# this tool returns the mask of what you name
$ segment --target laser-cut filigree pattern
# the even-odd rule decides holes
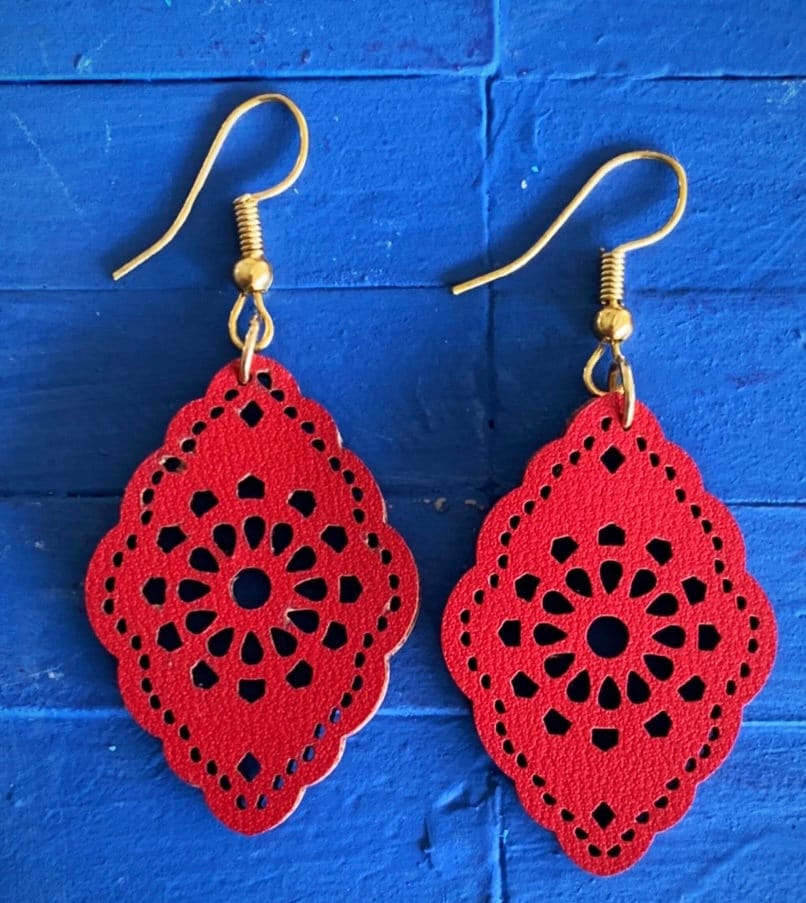
[[[629,867],[645,852],[655,834],[677,821],[692,802],[695,787],[724,760],[739,730],[742,706],[762,687],[773,662],[776,638],[774,616],[762,591],[746,572],[742,538],[727,508],[704,491],[694,462],[664,437],[650,411],[640,404],[631,430],[620,427],[620,398],[612,395],[591,402],[575,416],[565,436],[539,452],[529,465],[522,485],[499,502],[486,519],[478,541],[477,562],[453,591],[443,619],[443,649],[452,675],[472,703],[477,729],[492,758],[514,780],[523,805],[534,818],[554,831],[568,854],[586,870],[608,875]]]
[[[319,405],[302,397],[289,374],[272,361],[256,357],[248,386],[237,384],[238,362],[224,368],[213,380],[205,397],[183,408],[172,421],[163,447],[138,467],[125,493],[119,525],[103,539],[92,559],[86,584],[87,610],[100,640],[119,660],[119,681],[125,704],[144,728],[162,739],[169,764],[181,778],[203,789],[209,807],[228,827],[253,834],[278,824],[294,809],[308,785],[323,778],[336,764],[346,738],[370,718],[386,692],[389,656],[404,643],[416,616],[418,592],[415,565],[401,537],[386,524],[385,505],[368,470],[341,442],[331,418]]]

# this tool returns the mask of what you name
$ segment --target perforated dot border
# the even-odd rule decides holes
[[[355,472],[342,466],[343,449],[339,443],[332,451],[312,420],[299,418],[299,411],[292,405],[284,405],[282,413],[290,419],[297,421],[302,432],[309,436],[311,447],[321,455],[327,455],[328,465],[334,473],[340,472],[344,486],[349,491],[353,520],[359,525],[364,523],[367,515],[361,504],[365,490],[356,483]],[[165,477],[184,473],[187,467],[183,455],[193,455],[208,424],[198,418],[191,427],[192,435],[179,440],[177,454],[163,455],[148,481],[138,493],[141,505],[140,523],[146,527],[154,516],[150,506],[155,502],[158,489]],[[388,583],[392,593],[383,612],[376,621],[375,630],[383,634],[390,625],[390,618],[401,609],[400,576],[392,571],[393,553],[381,545],[377,533],[369,532],[363,538],[367,546],[375,552],[385,568]],[[375,643],[373,632],[365,632],[359,645],[354,648],[354,671],[350,690],[343,693],[338,702],[332,706],[328,719],[331,724],[339,723],[342,710],[352,705],[356,695],[362,691],[364,682],[361,672],[366,660],[365,652]],[[227,794],[233,791],[232,780],[228,774],[218,775],[219,765],[214,759],[204,760],[198,747],[192,745],[187,753],[190,761],[204,768],[203,780],[218,776],[218,788]],[[288,778],[297,773],[299,765],[314,761],[315,744],[325,736],[326,727],[318,722],[313,729],[311,742],[305,745],[299,754],[288,761],[285,771]],[[277,404],[284,404],[286,395],[283,389],[271,387],[273,380],[268,366],[253,375]],[[102,604],[102,613],[111,618],[115,613],[115,578],[113,572],[103,581],[107,595]],[[126,550],[136,551],[139,536],[130,533],[125,542],[126,549],[118,549],[111,556],[112,567],[117,570],[124,564]],[[156,712],[163,708],[162,701],[147,675],[141,680],[140,689],[148,695],[149,706]],[[187,744],[192,740],[192,734],[188,724],[179,724],[176,729],[177,736]],[[279,791],[285,788],[285,776],[275,772],[269,790]],[[221,399],[229,405],[238,398],[241,390],[233,388],[225,390]],[[259,810],[267,807],[267,793],[256,786],[257,796],[254,804]],[[143,637],[136,633],[129,639],[133,652],[143,652]],[[215,421],[227,410],[223,405],[212,405],[208,417]],[[147,671],[150,666],[149,652],[144,652],[137,658],[141,670]],[[122,637],[129,631],[125,618],[118,618],[114,627]],[[249,806],[243,793],[234,796],[233,805],[242,810]],[[177,721],[171,709],[164,709],[162,717],[165,724],[171,726]]]
[[[551,475],[540,488],[535,499],[526,500],[522,506],[523,515],[515,514],[510,517],[507,529],[497,539],[503,551],[497,560],[498,569],[487,574],[487,586],[496,589],[510,562],[505,550],[522,522],[522,516],[531,518],[537,510],[538,500],[545,501],[551,496],[553,482],[558,482],[567,468],[579,464],[584,453],[592,452],[596,443],[594,435],[588,435],[581,444],[582,450],[577,449],[569,453],[567,463],[557,462],[550,468]],[[662,468],[678,505],[688,502],[686,490],[674,483],[677,471],[670,465],[664,465],[660,455],[648,450],[648,441],[638,434],[635,438],[636,450],[645,454],[652,468]],[[715,553],[720,551],[724,540],[712,531],[714,526],[703,514],[701,504],[689,503],[689,512],[710,541]],[[703,760],[710,757],[714,743],[720,739],[721,733],[717,723],[709,729],[697,756]],[[726,680],[725,694],[733,698],[737,689],[737,681],[748,678],[752,670],[744,660],[740,665],[736,676]],[[635,839],[636,831],[650,823],[651,815],[648,809],[635,816],[636,829],[630,828],[621,834],[622,842],[629,843]],[[734,582],[725,575],[725,562],[715,557],[714,569],[724,595],[731,595]],[[529,763],[523,751],[517,751],[509,738],[501,741],[502,752],[515,757],[516,765],[522,769],[528,768]],[[746,649],[751,655],[759,650],[758,640],[754,635],[760,624],[758,615],[748,615],[748,626],[750,634]],[[483,606],[486,587],[478,585],[470,595],[474,604]],[[679,789],[682,782],[677,774],[665,781],[664,790],[672,793]],[[472,618],[472,608],[465,608],[459,614],[460,624],[469,628]],[[492,687],[490,674],[482,673],[479,677],[479,685],[489,694]],[[542,802],[548,807],[558,805],[557,797],[545,790],[541,795]],[[652,802],[656,809],[665,809],[670,801],[665,792]],[[696,770],[697,758],[688,757],[681,770],[690,774]],[[507,738],[507,723],[499,717],[496,721],[496,734]],[[496,698],[492,703],[493,711],[500,716],[506,713],[504,701]],[[733,600],[739,612],[747,608],[747,598],[738,593]],[[579,826],[574,831],[575,838],[583,844],[589,839],[589,833]],[[721,704],[714,704],[710,714],[711,720],[718,722],[723,714]],[[594,858],[600,857],[603,851],[594,844],[586,844],[587,853]],[[560,818],[570,823],[576,820],[574,813],[562,806]],[[530,778],[535,787],[542,789],[546,782],[539,774],[533,773]],[[607,857],[616,858],[623,852],[618,844],[606,850]],[[606,434],[613,424],[613,417],[604,417],[599,425]],[[472,673],[478,670],[477,660],[472,655],[466,663]],[[460,642],[469,647],[471,636],[465,629],[460,635]]]

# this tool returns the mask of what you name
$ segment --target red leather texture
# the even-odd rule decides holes
[[[742,708],[761,688],[772,666],[777,639],[773,613],[761,589],[746,572],[743,539],[728,509],[705,491],[694,462],[665,437],[651,412],[639,403],[632,429],[621,428],[621,396],[609,395],[589,403],[573,418],[564,437],[539,450],[528,466],[522,485],[498,502],[484,522],[477,545],[477,562],[454,589],[444,614],[442,640],[446,661],[455,681],[472,702],[477,732],[494,761],[514,782],[523,805],[534,819],[554,831],[567,854],[584,869],[599,875],[612,875],[631,866],[644,854],[655,834],[678,821],[692,803],[695,787],[725,759],[738,733]]]
[[[250,835],[278,825],[294,810],[308,786],[326,776],[339,760],[346,738],[371,718],[386,692],[389,658],[404,642],[413,626],[418,606],[418,579],[413,559],[402,538],[387,524],[384,501],[368,469],[343,446],[334,423],[323,407],[301,396],[292,376],[275,362],[257,357],[248,386],[239,385],[237,360],[217,373],[204,398],[183,407],[171,422],[164,445],[138,468],[124,493],[119,524],[102,540],[91,561],[86,583],[87,611],[99,639],[119,661],[118,679],[125,704],[142,727],[162,740],[169,765],[182,779],[201,788],[213,813],[232,829]]]

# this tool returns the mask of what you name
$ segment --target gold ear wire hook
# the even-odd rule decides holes
[[[639,160],[656,160],[669,166],[675,173],[678,183],[678,196],[673,212],[663,226],[646,236],[623,243],[608,251],[602,251],[600,298],[603,308],[596,317],[594,328],[600,342],[583,369],[583,379],[588,390],[595,395],[606,394],[594,383],[593,370],[609,344],[613,355],[607,390],[623,392],[625,399],[622,418],[624,428],[629,428],[633,420],[635,407],[635,391],[631,368],[621,350],[621,344],[632,332],[632,321],[630,313],[623,305],[626,253],[652,245],[667,236],[680,221],[686,206],[688,190],[685,169],[675,158],[661,152],[649,150],[638,150],[616,156],[596,170],[540,238],[520,256],[508,264],[452,287],[453,294],[458,295],[516,272],[541,252],[595,188],[609,173],[627,163]]]
[[[265,103],[278,102],[284,105],[293,115],[300,131],[300,149],[293,167],[283,180],[263,191],[249,195],[256,203],[281,194],[295,183],[306,164],[309,147],[309,135],[306,119],[295,103],[283,94],[270,93],[255,96],[242,103],[231,112],[220,126],[187,196],[174,220],[164,235],[139,254],[113,272],[113,279],[117,281],[163,249],[177,234],[187,219],[224,143],[236,122],[246,113],[257,106]]]
[[[250,364],[254,351],[264,349],[270,342],[274,333],[273,321],[264,304],[263,294],[273,282],[273,271],[263,253],[263,241],[258,206],[261,201],[280,195],[295,183],[306,165],[309,149],[309,134],[307,122],[299,107],[287,96],[275,92],[255,96],[243,102],[228,115],[220,127],[205,157],[188,194],[176,217],[164,235],[142,252],[114,271],[113,279],[118,280],[156,254],[172,241],[186,221],[207,179],[221,149],[235,124],[245,113],[264,103],[279,102],[292,113],[299,130],[300,146],[293,167],[285,177],[273,186],[259,192],[243,194],[233,201],[242,257],[234,266],[233,277],[240,292],[230,313],[228,327],[231,340],[244,353],[241,365],[241,381],[248,381]],[[253,300],[255,310],[245,340],[238,336],[238,319],[249,295]]]

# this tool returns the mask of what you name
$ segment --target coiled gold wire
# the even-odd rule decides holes
[[[253,257],[258,258],[263,256],[264,246],[257,202],[252,195],[247,194],[236,198],[233,205],[242,257]]]
[[[600,298],[602,304],[617,306],[621,306],[624,297],[625,275],[625,252],[618,249],[611,251],[601,251]]]

